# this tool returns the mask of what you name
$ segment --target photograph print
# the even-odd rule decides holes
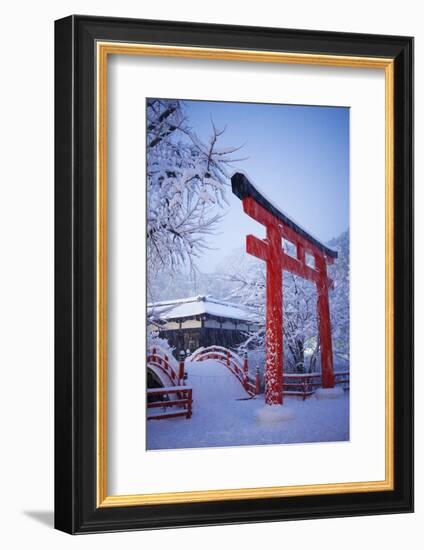
[[[157,98],[146,99],[147,302],[146,387],[146,450],[205,448],[250,445],[274,445],[349,441],[349,295],[349,107],[294,105]]]

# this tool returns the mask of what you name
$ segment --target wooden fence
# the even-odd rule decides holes
[[[192,388],[188,386],[174,386],[168,387],[147,389],[147,420],[162,419],[166,419],[178,417],[184,417],[188,419],[192,417],[192,405],[193,401],[192,392]],[[150,413],[150,409],[156,409]]]

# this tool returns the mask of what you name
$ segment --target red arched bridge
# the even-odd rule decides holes
[[[179,362],[170,354],[160,347],[156,346],[149,349],[147,357],[147,419],[156,419],[171,418],[180,416],[190,418],[192,413],[193,397],[193,390],[197,390],[198,395],[210,399],[232,398],[247,399],[254,397],[260,391],[259,376],[258,372],[254,375],[249,372],[248,361],[241,358],[231,350],[217,346],[212,346],[205,348],[200,348],[186,359]],[[210,387],[205,393],[205,383]],[[206,364],[199,369],[199,363]]]

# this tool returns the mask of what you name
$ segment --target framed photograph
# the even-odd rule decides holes
[[[79,533],[406,512],[413,508],[413,38],[403,37],[79,16],[70,16],[55,23],[55,528],[74,534]]]

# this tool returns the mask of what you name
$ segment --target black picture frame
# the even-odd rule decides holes
[[[73,15],[55,22],[55,527],[71,534],[140,529],[241,523],[409,512],[413,511],[413,39],[409,37],[356,34],[300,30],[82,16]],[[96,452],[96,146],[95,142],[96,122],[96,44],[98,40],[110,41],[259,50],[328,55],[388,58],[394,60],[394,282],[394,490],[352,493],[135,506],[97,507]]]

